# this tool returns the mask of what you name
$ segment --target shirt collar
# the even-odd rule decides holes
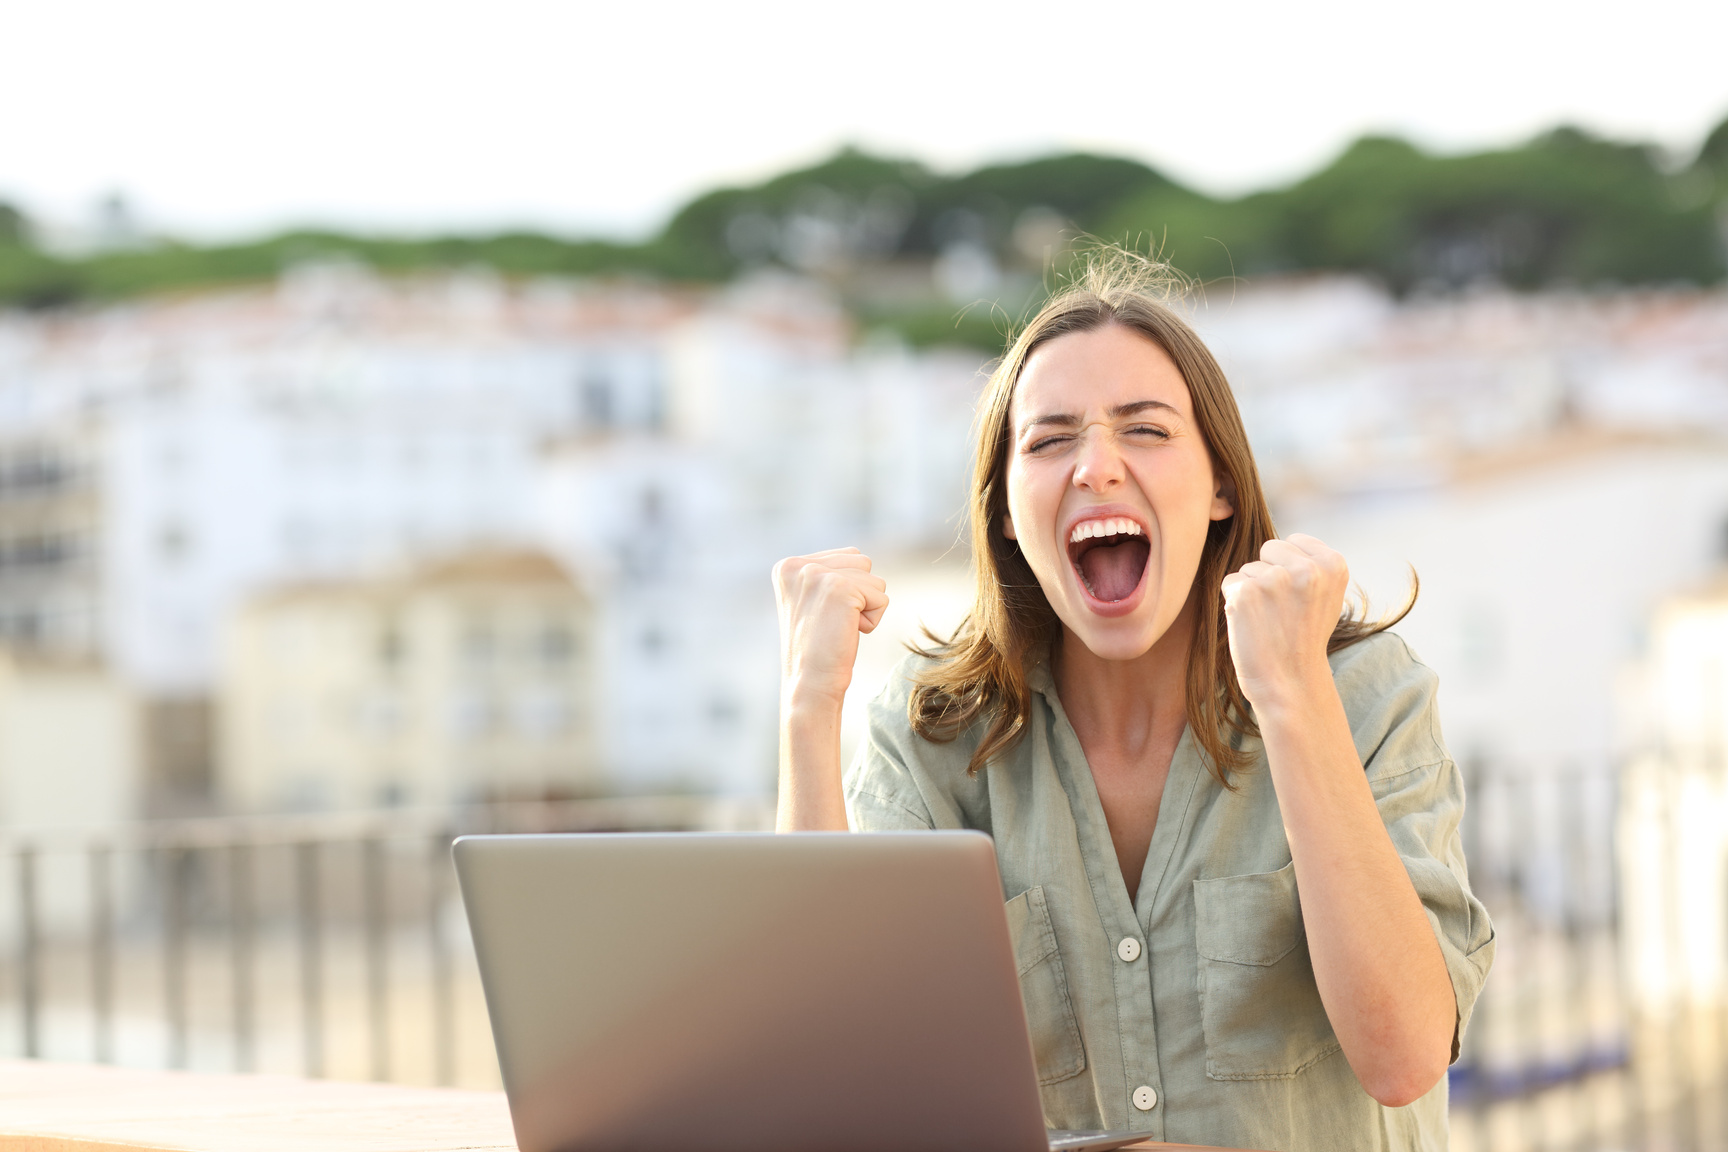
[[[1026,677],[1029,689],[1053,699],[1057,696],[1051,666],[1051,648],[1045,645],[1041,650],[1029,656]]]

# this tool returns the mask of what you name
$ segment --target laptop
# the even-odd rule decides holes
[[[459,837],[454,854],[517,1141],[522,1152],[1097,1152],[1145,1140],[1145,1132],[1046,1132],[992,842],[980,832],[524,835]]]

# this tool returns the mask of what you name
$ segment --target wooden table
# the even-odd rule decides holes
[[[513,1152],[516,1148],[504,1094],[289,1078],[148,1071],[32,1061],[0,1061],[0,1152],[371,1152]]]
[[[33,1061],[0,1061],[0,1152],[456,1152],[514,1152],[516,1147],[503,1093],[311,1080],[275,1076],[145,1071]],[[1135,1152],[1219,1152],[1175,1144],[1134,1145]]]

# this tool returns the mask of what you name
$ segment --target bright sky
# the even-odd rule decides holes
[[[1241,191],[1302,174],[1365,130],[1392,130],[1449,151],[1513,142],[1561,120],[1689,151],[1728,110],[1728,5],[1718,0],[1652,0],[1612,4],[1466,0],[1404,4],[1359,0],[943,4],[942,0],[861,0],[852,4],[595,0],[257,0],[0,0],[0,197],[71,222],[107,190],[122,190],[152,226],[214,237],[309,222],[400,231],[526,224],[579,232],[644,234],[691,192],[816,160],[847,140],[951,168],[1076,146],[1137,156],[1210,190]]]

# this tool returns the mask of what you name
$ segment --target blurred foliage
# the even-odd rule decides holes
[[[1005,322],[999,310],[959,307],[978,286],[981,300],[1038,295],[1070,245],[1088,235],[1152,250],[1200,280],[1307,270],[1352,271],[1377,277],[1396,291],[1494,281],[1520,288],[1718,282],[1725,275],[1724,220],[1728,218],[1728,121],[1723,121],[1689,163],[1669,163],[1652,147],[1610,141],[1567,127],[1515,148],[1460,156],[1433,156],[1401,140],[1374,136],[1357,141],[1325,168],[1289,186],[1231,199],[1209,197],[1133,160],[1085,154],[1059,155],[945,176],[919,164],[846,149],[820,164],[750,186],[715,190],[688,203],[650,240],[637,244],[571,239],[530,232],[408,240],[300,230],[250,243],[200,246],[173,242],[73,257],[43,251],[20,211],[0,203],[0,304],[46,307],[146,293],[268,280],[295,263],[326,258],[355,259],[388,273],[483,265],[508,275],[642,275],[678,281],[720,282],[759,265],[785,265],[833,284],[868,326],[891,328],[911,344],[950,342],[1000,349]],[[970,278],[957,281],[943,270],[959,254]]]
[[[203,246],[167,242],[140,248],[100,252],[81,258],[57,258],[25,243],[7,244],[0,235],[0,302],[41,308],[84,299],[106,299],[146,293],[267,281],[294,264],[323,259],[355,259],[389,274],[433,268],[484,266],[515,275],[589,275],[632,269],[657,270],[643,262],[637,247],[597,241],[574,241],[532,233],[509,233],[492,236],[404,239],[360,237],[331,232],[297,231],[246,244]]]
[[[1575,129],[1559,129],[1517,149],[1454,157],[1433,157],[1398,139],[1366,138],[1355,143],[1325,169],[1285,189],[1221,203],[1173,193],[1155,194],[1124,205],[1105,230],[1110,237],[1136,239],[1200,278],[1326,268],[1372,274],[1398,291],[1424,285],[1452,287],[1488,279],[1520,288],[1717,281],[1724,275],[1723,241],[1718,224],[1719,193],[1705,154],[1687,168],[1671,172],[1652,149],[1600,140]],[[1707,146],[1728,149],[1728,132],[1718,127]]]
[[[720,279],[752,264],[775,262],[810,271],[860,260],[934,255],[952,244],[974,244],[987,249],[1002,249],[1014,244],[1016,225],[1041,213],[1085,228],[1101,223],[1122,199],[1175,185],[1146,166],[1131,160],[1076,154],[983,168],[957,177],[941,177],[914,162],[880,159],[848,148],[823,164],[782,175],[755,187],[719,190],[702,196],[677,213],[654,244],[678,251],[691,273]]]
[[[1728,118],[1718,124],[1706,138],[1700,149],[1697,159],[1698,165],[1711,167],[1718,173],[1728,172]]]
[[[13,205],[0,201],[0,245],[21,245],[27,242],[29,238],[28,224],[22,212]]]
[[[942,346],[954,346],[1000,354],[1006,346],[1010,337],[1024,317],[984,303],[958,308],[942,305],[898,311],[860,314],[860,319],[866,332],[886,334],[913,348],[923,349]]]

